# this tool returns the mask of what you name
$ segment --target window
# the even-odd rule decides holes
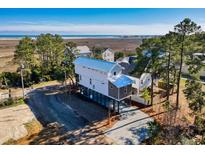
[[[82,78],[80,74],[79,76],[79,80],[82,80]]]
[[[92,83],[92,79],[90,79],[90,86]]]
[[[93,89],[95,89],[95,85],[93,85]]]
[[[113,86],[111,84],[110,89],[113,89]]]
[[[116,75],[116,72],[112,73],[115,75]]]
[[[124,93],[127,94],[127,88],[125,86],[124,90]]]

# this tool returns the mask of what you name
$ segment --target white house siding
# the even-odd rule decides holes
[[[102,58],[107,61],[113,62],[114,60],[114,54],[111,49],[109,49],[105,50],[102,54]]]
[[[143,88],[147,88],[151,86],[151,74],[149,73],[143,73],[140,78],[140,79],[135,77],[129,76],[127,76],[135,82],[132,84],[133,89],[134,88],[137,89],[138,92],[136,93],[139,94],[139,91],[145,89]]]
[[[115,65],[109,73],[108,77],[109,75],[109,78],[112,78],[114,75],[114,71],[116,74],[116,76],[122,73],[122,67],[119,65]]]
[[[75,68],[75,73],[79,75],[80,75],[79,80],[79,84],[96,91],[104,95],[108,96],[108,86],[107,73],[100,71],[92,69],[87,68],[82,66],[76,65]],[[92,80],[92,84],[90,84],[90,79]]]
[[[140,90],[141,90],[150,86],[151,86],[151,74],[149,73],[143,73],[140,78]]]

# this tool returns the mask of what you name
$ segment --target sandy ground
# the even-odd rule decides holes
[[[32,121],[35,117],[33,113],[31,111],[29,107],[25,104],[21,105],[19,105],[17,106],[4,109],[0,109],[0,144],[1,144],[9,140],[9,139],[13,139],[16,140],[23,137],[27,135],[27,129],[26,129],[24,124],[25,124]]]

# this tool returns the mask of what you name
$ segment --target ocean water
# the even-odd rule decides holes
[[[122,39],[126,39],[141,38],[155,37],[156,36],[148,35],[60,35],[65,39],[79,39],[94,38],[109,38]],[[31,37],[31,38],[36,39],[38,35],[14,35],[10,34],[8,35],[0,34],[0,39],[20,39],[26,36]]]
[[[60,35],[65,39],[76,39],[91,38],[122,38],[125,36],[117,35]],[[20,39],[26,36],[30,37],[35,39],[35,37],[36,39],[38,35],[0,35],[0,39]]]

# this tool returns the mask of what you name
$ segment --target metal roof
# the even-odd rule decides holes
[[[91,53],[90,49],[86,46],[77,46],[77,51],[78,49],[80,54]]]
[[[132,84],[134,81],[130,79],[130,78],[125,75],[122,75],[118,78],[113,82],[112,82],[115,86],[119,88]]]
[[[116,66],[117,64],[118,63],[110,62],[106,61],[92,58],[84,57],[78,57],[74,62],[75,65],[80,65],[90,68],[98,70],[105,72],[109,72],[115,64]]]

